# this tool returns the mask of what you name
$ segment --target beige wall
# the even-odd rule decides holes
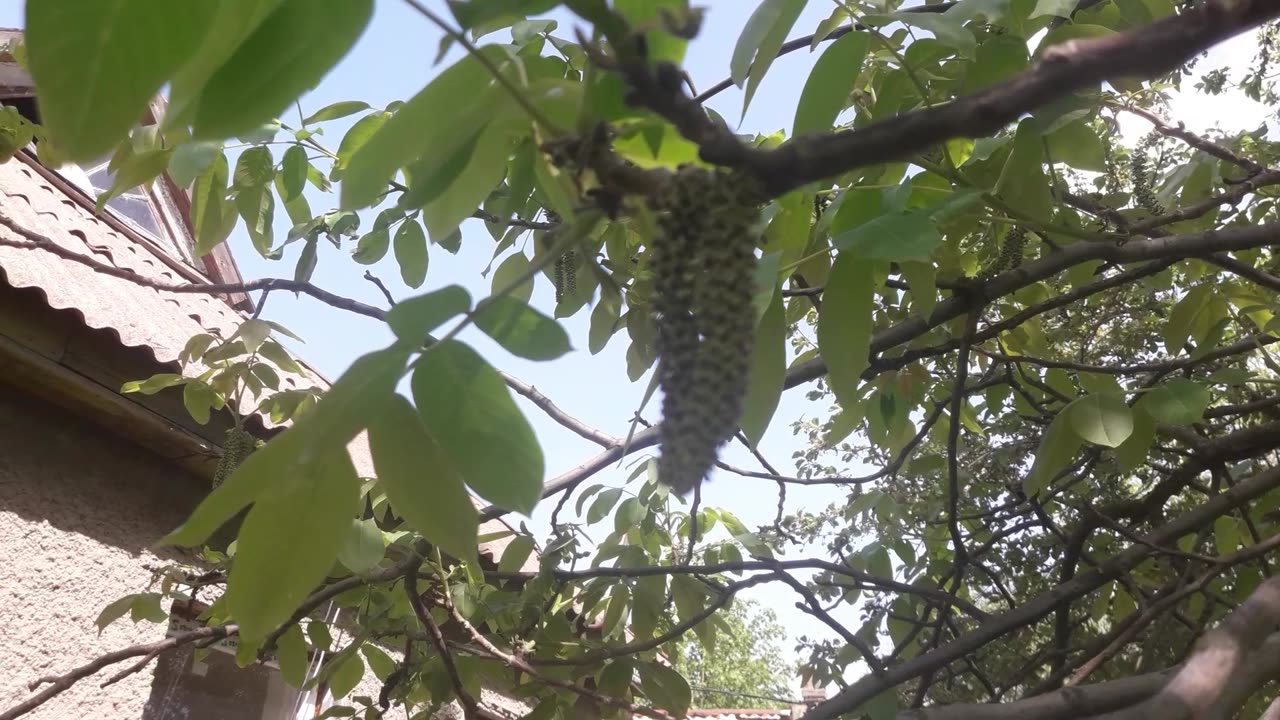
[[[163,638],[164,626],[121,618],[98,636],[94,621],[104,606],[125,594],[146,591],[151,576],[145,566],[160,566],[179,557],[158,555],[148,546],[181,522],[205,493],[206,483],[136,445],[117,438],[59,408],[0,383],[0,711],[31,695],[25,684],[40,676],[61,674],[108,651]],[[211,653],[200,672],[193,672],[191,649],[166,654],[145,670],[103,689],[100,682],[127,665],[119,664],[79,683],[24,718],[44,720],[255,720],[254,707],[272,720],[285,717],[292,693],[262,665],[239,670],[223,653]],[[519,701],[486,690],[484,704],[519,716],[528,710]],[[353,694],[377,698],[382,683],[369,670]],[[445,707],[440,718],[462,717],[455,707]],[[261,708],[264,693],[272,710]]]
[[[108,650],[162,638],[165,628],[144,621],[135,626],[125,617],[98,636],[93,622],[104,605],[123,595],[144,590],[150,576],[144,565],[165,563],[148,545],[181,522],[203,493],[201,482],[137,447],[113,438],[64,412],[0,384],[0,709],[27,697],[26,683],[41,675],[60,674]],[[79,684],[26,717],[38,720],[136,720],[144,717],[144,706],[153,690],[150,669],[104,689],[99,687],[107,672]]]

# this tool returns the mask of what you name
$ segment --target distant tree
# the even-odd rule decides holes
[[[693,690],[693,707],[771,708],[786,705],[783,700],[794,695],[788,684],[795,671],[794,665],[784,659],[781,643],[785,640],[785,631],[773,610],[746,599],[738,599],[730,609],[718,615],[724,622],[719,627],[713,646],[707,647],[695,636],[687,635],[680,644],[676,666],[686,676]]]

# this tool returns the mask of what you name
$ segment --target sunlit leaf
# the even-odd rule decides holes
[[[452,467],[434,438],[427,430],[418,411],[402,396],[393,396],[369,426],[369,444],[379,481],[396,513],[401,516],[428,541],[455,558],[468,559],[474,557],[477,545],[478,515],[461,479]]]
[[[743,433],[753,445],[758,445],[777,407],[783,388],[786,367],[786,329],[785,314],[781,295],[775,295],[759,324],[753,348],[747,395],[743,403],[743,411],[740,425]]]
[[[641,689],[655,705],[668,711],[681,718],[688,710],[692,699],[692,692],[687,680],[676,670],[660,663],[638,663],[637,668]]]
[[[303,125],[308,125],[346,117],[372,108],[369,104],[363,101],[347,100],[332,103],[317,111],[303,120]]]
[[[1209,389],[1201,384],[1186,378],[1175,378],[1156,387],[1142,399],[1143,408],[1159,422],[1174,425],[1184,425],[1200,421],[1211,400]]]
[[[818,320],[817,334],[820,351],[828,369],[828,380],[836,397],[845,409],[853,408],[857,400],[856,392],[861,382],[861,374],[868,364],[872,325],[873,300],[875,287],[874,263],[851,253],[840,253],[833,265]]]
[[[1072,426],[1070,415],[1065,409],[1056,415],[1043,435],[1032,466],[1023,482],[1023,490],[1029,495],[1034,495],[1045,489],[1057,474],[1064,469],[1073,458],[1082,445],[1081,437]]]
[[[377,566],[385,554],[381,531],[372,520],[353,520],[337,558],[342,565],[354,573],[365,573]]]
[[[455,316],[467,312],[470,307],[470,297],[465,289],[457,285],[450,286],[399,302],[387,312],[387,322],[398,338],[415,343],[425,342],[428,333]]]
[[[238,535],[235,561],[228,578],[225,600],[246,641],[254,643],[287,618],[329,572],[345,540],[359,494],[359,483],[344,444],[293,458],[283,477],[265,478],[257,474],[264,466],[251,466],[251,481],[266,488],[258,493]],[[264,448],[250,455],[231,480],[235,480],[255,458],[268,451]],[[278,562],[281,557],[289,557],[289,563]]]
[[[463,107],[458,107],[457,98],[474,98],[492,82],[488,70],[473,56],[468,54],[438,75],[421,91],[399,108],[375,135],[364,144],[348,165],[342,185],[341,206],[348,209],[369,205],[386,190],[386,183],[408,159],[419,157],[429,150],[435,156],[446,159],[475,136],[476,130],[488,123],[487,104],[468,103]],[[479,51],[492,62],[506,62],[508,56],[497,46],[485,46]],[[440,108],[453,106],[457,112],[441,113]]]
[[[414,218],[409,218],[400,225],[394,237],[394,255],[399,266],[402,279],[406,285],[412,288],[418,288],[425,282],[429,261],[426,236],[420,223]]]
[[[849,95],[857,79],[870,45],[871,34],[863,32],[851,32],[832,43],[823,53],[811,71],[802,92],[796,111],[792,134],[796,136],[805,133],[830,129],[841,111],[847,106]]]
[[[477,494],[499,506],[528,514],[541,498],[544,468],[542,451],[527,421],[515,403],[500,377],[474,350],[459,342],[451,340],[433,345],[416,364],[411,384],[415,402],[429,430],[452,465]]]
[[[1075,401],[1062,411],[1069,416],[1072,427],[1081,439],[1095,444],[1113,448],[1117,447],[1129,437],[1133,430],[1133,419],[1132,412],[1121,393],[1093,393]]]
[[[561,324],[535,310],[520,300],[511,297],[491,296],[475,314],[475,325],[513,354],[530,360],[550,360],[560,357],[572,349],[567,334]]]
[[[106,152],[133,127],[167,79],[190,57],[209,28],[216,6],[212,3],[195,3],[181,12],[174,12],[164,0],[68,0],[61,2],[26,2],[25,31],[28,64],[40,98],[41,121],[56,139],[60,151],[71,161],[88,161]]]
[[[343,57],[361,34],[372,16],[373,0],[285,0],[264,19],[205,83],[193,110],[192,129],[196,138],[219,138],[232,136],[248,131],[279,114],[302,93],[314,87],[336,62]]]

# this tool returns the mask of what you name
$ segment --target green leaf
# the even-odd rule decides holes
[[[222,144],[213,142],[186,142],[176,148],[169,160],[168,169],[169,176],[178,187],[187,188],[202,174],[210,167],[222,150]]]
[[[526,302],[531,298],[533,287],[533,276],[530,272],[531,264],[527,256],[522,252],[516,252],[504,260],[494,271],[491,282],[491,291],[495,295],[512,285],[519,278],[523,276],[527,279],[509,291],[507,296],[511,298]]]
[[[349,116],[372,108],[368,103],[361,101],[348,100],[333,103],[317,111],[303,120],[303,125],[309,125]]]
[[[451,466],[435,439],[428,431],[418,411],[403,397],[394,394],[380,414],[371,420],[368,430],[369,444],[378,479],[396,513],[432,544],[453,557],[468,560],[475,556],[477,545],[478,514],[462,480]]]
[[[610,513],[620,497],[622,493],[622,488],[608,488],[600,492],[587,511],[586,518],[587,524],[593,524],[600,521]]]
[[[647,510],[637,497],[627,497],[618,507],[615,517],[615,531],[620,534],[624,534],[630,529],[637,526],[646,517]]]
[[[209,28],[217,4],[199,2],[176,13],[165,0],[68,0],[48,3],[37,0],[26,3],[25,36],[28,65],[40,99],[41,120],[68,161],[87,162],[110,150],[134,126],[167,79],[189,58]]]
[[[1163,332],[1163,338],[1167,352],[1171,355],[1180,355],[1201,316],[1209,307],[1214,287],[1210,284],[1206,283],[1192,287],[1172,309]]]
[[[292,687],[300,688],[306,680],[309,660],[307,646],[301,630],[297,624],[292,624],[279,638],[276,643],[276,655],[282,676]]]
[[[371,643],[364,643],[360,649],[368,666],[379,680],[384,682],[395,671],[397,664],[387,653]]]
[[[305,186],[309,164],[306,151],[301,145],[291,145],[285,152],[282,158],[282,164],[279,176],[282,201],[289,203],[300,196]]]
[[[932,218],[924,212],[913,212],[885,214],[857,227],[838,234],[831,240],[836,247],[863,258],[896,261],[909,260],[928,261],[933,250],[942,239]]]
[[[868,367],[873,316],[876,264],[851,253],[840,252],[832,266],[818,320],[817,335],[819,349],[828,369],[828,381],[841,406],[847,410],[854,408],[858,400],[857,391],[861,381],[861,373]]]
[[[196,381],[185,383],[183,390],[183,404],[191,416],[200,426],[209,423],[211,410],[217,401],[213,391],[209,386],[203,382]]]
[[[522,569],[535,547],[534,539],[527,535],[516,535],[506,547],[499,562],[498,568],[499,572],[517,572]]]
[[[1125,473],[1130,472],[1143,464],[1156,438],[1156,424],[1146,409],[1147,402],[1150,392],[1139,399],[1134,407],[1133,418],[1133,431],[1123,443],[1115,449],[1115,457],[1119,470]]]
[[[144,381],[134,381],[126,382],[122,387],[120,393],[126,393],[139,392],[145,395],[153,395],[165,389],[186,383],[189,379],[179,374],[169,373],[160,373],[153,376]]]
[[[131,594],[120,598],[107,605],[100,613],[95,621],[95,625],[98,629],[99,635],[109,625],[129,612],[138,596],[137,594]]]
[[[692,699],[692,692],[688,683],[682,675],[674,669],[656,662],[645,662],[637,665],[641,689],[656,706],[669,711],[677,717],[683,717],[689,709]]]
[[[803,10],[806,0],[763,0],[748,21],[735,46],[731,61],[731,76],[735,84],[741,87],[746,80],[743,110],[744,114],[765,74],[774,61],[787,35]]]
[[[1031,469],[1023,481],[1023,490],[1029,495],[1034,495],[1045,489],[1057,474],[1070,463],[1081,446],[1082,442],[1079,434],[1074,430],[1068,409],[1064,408],[1053,419],[1043,435]]]
[[[352,573],[360,574],[370,571],[380,563],[385,553],[381,530],[372,520],[353,520],[344,542],[338,553],[338,561]]]
[[[1038,0],[1036,5],[1029,18],[1032,19],[1046,15],[1050,15],[1069,19],[1077,6],[1079,0]]]
[[[622,583],[613,586],[610,592],[609,601],[603,617],[601,629],[602,638],[607,639],[613,636],[623,628],[631,598],[629,589]]]
[[[239,625],[245,642],[257,642],[288,617],[328,574],[344,543],[359,496],[359,482],[344,443],[314,449],[313,453],[297,455],[285,477],[268,479],[258,476],[253,479],[266,487],[255,500],[238,534],[236,554],[224,596],[228,609]],[[233,477],[239,475],[254,458],[265,453],[266,447],[250,455]],[[290,558],[287,563],[280,562],[281,557]],[[228,480],[216,492],[227,486]]]
[[[1049,158],[1054,162],[1062,162],[1073,168],[1101,172],[1107,170],[1107,164],[1103,142],[1089,125],[1081,119],[1064,125],[1047,136]]]
[[[429,152],[446,160],[476,135],[477,128],[486,125],[491,116],[489,103],[475,103],[478,93],[489,86],[492,79],[487,69],[473,55],[468,54],[438,75],[421,91],[399,108],[378,132],[365,143],[347,166],[341,191],[341,208],[350,209],[370,205],[385,191],[387,183],[408,158],[416,158]],[[484,46],[478,52],[494,63],[509,62],[509,56],[498,46]],[[468,98],[472,101],[459,108],[458,98]],[[441,113],[440,108],[453,107],[455,112]]]
[[[302,373],[302,368],[283,346],[273,341],[269,341],[263,343],[258,350],[259,354],[286,372],[298,373]]]
[[[965,27],[961,19],[948,13],[937,14],[904,12],[896,12],[889,17],[904,24],[921,28],[931,33],[941,42],[957,50],[961,55],[971,58],[975,56],[977,43],[973,33]]]
[[[811,71],[802,92],[796,112],[793,126],[792,137],[806,133],[830,130],[839,114],[847,105],[849,96],[859,75],[869,48],[871,34],[863,32],[850,32],[833,43],[825,50]]]
[[[204,256],[225,240],[230,233],[231,228],[224,221],[224,207],[229,171],[229,164],[224,154],[219,153],[213,162],[196,180],[192,193],[192,222],[196,236],[196,252],[198,256]]]
[[[976,48],[974,59],[967,67],[959,92],[965,94],[977,91],[1025,70],[1029,62],[1029,54],[1025,40],[1019,37],[1008,35],[999,35],[988,39]]]
[[[594,355],[602,351],[606,346],[618,327],[622,301],[621,293],[611,285],[606,283],[601,285],[600,297],[592,311],[590,321],[588,344],[589,351]]]
[[[1216,552],[1220,555],[1226,555],[1235,551],[1239,547],[1240,535],[1239,524],[1235,518],[1228,515],[1224,515],[1217,518],[1214,522],[1214,536]]]
[[[1020,122],[1013,143],[1013,148],[1004,166],[996,186],[996,191],[1010,206],[1036,219],[1046,220],[1052,215],[1053,201],[1050,183],[1043,169],[1043,138],[1034,119],[1028,118]]]
[[[283,0],[223,0],[216,4],[216,10],[203,41],[191,59],[172,78],[170,85],[171,92],[164,120],[164,127],[166,131],[189,124],[200,92],[213,74],[226,62],[262,22],[276,10]]]
[[[360,119],[351,126],[340,142],[330,177],[335,180],[343,177],[344,172],[354,156],[386,123],[390,115],[382,110],[371,114]]]
[[[1070,403],[1062,412],[1069,415],[1072,427],[1081,439],[1097,445],[1114,448],[1124,442],[1133,432],[1133,416],[1131,408],[1126,404],[1123,393],[1114,393],[1108,392],[1091,394]]]
[[[533,431],[515,403],[501,378],[474,350],[457,341],[449,340],[434,345],[417,361],[412,380],[412,390],[416,404],[429,430],[468,485],[478,494],[496,505],[527,514],[535,507],[541,496],[544,471],[544,458]]]
[[[468,311],[470,307],[470,297],[466,290],[457,284],[450,286],[399,302],[388,311],[386,317],[388,325],[399,339],[412,343],[423,343],[431,331],[450,319]]]
[[[1175,378],[1155,388],[1144,396],[1142,403],[1143,409],[1159,422],[1172,425],[1186,425],[1200,421],[1211,400],[1209,389],[1203,385],[1187,378]]]
[[[456,231],[462,221],[472,216],[477,207],[481,206],[504,176],[511,149],[511,137],[518,124],[526,121],[519,116],[495,118],[480,134],[466,165],[438,196],[422,208],[423,222],[432,240],[439,240]]]
[[[744,400],[740,428],[753,447],[758,445],[777,407],[784,385],[786,367],[786,324],[783,298],[778,293],[773,299],[758,326],[753,348],[747,394]]]
[[[275,174],[273,158],[269,149],[261,146],[249,148],[242,152],[237,160],[232,180],[233,185],[236,189],[265,187],[273,179]]]
[[[364,676],[364,664],[360,657],[357,653],[352,652],[337,660],[335,665],[328,678],[328,686],[333,698],[338,701],[349,694],[360,682]]]
[[[192,131],[196,139],[234,136],[248,131],[278,115],[301,94],[315,86],[334,64],[343,57],[361,34],[372,15],[373,0],[284,0],[244,41],[205,83],[193,112]]]
[[[520,300],[511,297],[490,296],[476,312],[474,320],[475,325],[510,352],[522,358],[539,361],[556,359],[572,349],[567,333],[559,323],[535,310]]]
[[[201,502],[182,525],[157,542],[158,546],[174,545],[193,546],[202,543],[225,522],[275,484],[287,482],[296,471],[296,462],[301,443],[301,432],[295,425],[274,438],[263,447],[249,455],[240,466]]]
[[[559,0],[469,0],[462,2],[452,0],[449,5],[454,17],[465,30],[482,26],[490,27],[500,20],[512,21],[546,12],[559,4]]]
[[[898,716],[899,700],[897,691],[891,688],[879,694],[867,701],[864,707],[867,715],[868,720],[893,720]]]
[[[163,595],[156,593],[140,593],[135,599],[130,610],[131,620],[136,623],[144,620],[155,623],[163,623],[168,621],[169,615],[162,607],[161,603]]]
[[[428,268],[429,260],[426,236],[421,226],[415,218],[409,218],[400,225],[394,237],[394,255],[399,266],[403,282],[408,286],[416,289],[424,283]]]
[[[236,208],[246,224],[246,230],[255,249],[264,257],[269,255],[273,244],[274,195],[268,185],[240,189],[236,196]]]
[[[359,264],[370,265],[378,262],[384,257],[390,246],[390,235],[387,227],[377,228],[361,237],[358,242],[356,248],[352,254],[352,259]]]

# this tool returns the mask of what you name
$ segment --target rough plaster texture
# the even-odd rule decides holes
[[[0,649],[0,708],[29,696],[25,684],[38,676],[63,673],[103,652],[163,637],[164,627],[145,622],[135,625],[123,618],[98,635],[93,623],[103,606],[123,595],[145,590],[150,574],[143,566],[167,561],[149,550],[149,544],[181,522],[203,493],[200,482],[139,448],[117,440],[91,425],[9,388],[0,385]],[[27,716],[33,720],[136,720],[157,715],[143,711],[151,690],[153,674],[146,670],[107,688],[98,687],[106,673],[84,681]]]

